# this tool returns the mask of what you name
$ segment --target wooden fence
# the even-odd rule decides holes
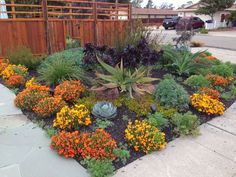
[[[13,0],[11,0],[11,4],[0,4],[0,6],[4,6],[8,9],[5,11],[0,11],[0,14],[4,13],[8,14],[8,19],[0,19],[0,57],[5,57],[8,51],[19,46],[25,46],[31,48],[33,54],[38,55],[54,53],[66,48],[66,37],[69,36],[74,39],[79,40],[83,46],[87,43],[92,43],[100,45],[104,44],[113,46],[116,42],[124,39],[126,30],[131,18],[131,8],[130,4],[111,3],[103,2],[95,2],[95,0],[42,0],[39,5],[25,4],[15,4]]]

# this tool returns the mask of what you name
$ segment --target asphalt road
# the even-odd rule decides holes
[[[197,34],[194,36],[192,40],[195,41],[203,42],[207,47],[223,48],[224,49],[235,50],[236,52],[236,31],[232,32],[217,32],[211,33],[207,35]],[[163,42],[172,42],[172,38],[175,37],[176,37],[176,32],[173,30],[163,30],[162,33],[165,37],[164,36]],[[161,31],[157,30],[153,33],[161,33],[159,32]]]

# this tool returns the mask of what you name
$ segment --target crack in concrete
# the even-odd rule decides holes
[[[222,157],[236,164],[236,160],[235,162],[233,159],[231,159],[223,154],[218,152],[217,151],[206,146],[194,140],[190,140],[197,144],[212,152],[217,154]]]
[[[1,166],[0,165],[0,169],[12,166],[16,165],[20,165],[17,163],[18,164],[14,163],[13,164],[9,164]]]
[[[220,130],[226,133],[230,134],[234,136],[236,136],[236,134],[232,132],[229,131],[217,126],[212,124],[208,122],[209,123],[205,123],[208,125]]]

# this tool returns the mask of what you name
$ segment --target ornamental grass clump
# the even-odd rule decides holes
[[[59,127],[59,128],[64,130],[66,129],[70,130],[72,129],[76,129],[83,125],[87,125],[86,126],[92,123],[89,110],[87,109],[85,105],[81,104],[79,105],[77,104],[72,107],[65,106],[57,113],[56,118],[53,122],[53,126],[55,127]]]
[[[6,86],[12,88],[18,88],[23,85],[24,85],[25,81],[26,81],[24,77],[20,75],[13,75],[9,77],[5,82]]]
[[[225,107],[223,103],[215,99],[212,99],[211,96],[204,94],[195,93],[190,97],[191,99],[191,105],[200,112],[206,113],[208,115],[223,115],[225,110]]]
[[[65,81],[59,85],[55,88],[55,96],[61,97],[64,100],[68,102],[75,102],[85,90],[85,86],[79,81],[75,81],[71,80],[69,81]]]
[[[60,97],[47,97],[38,102],[38,103],[33,109],[33,110],[37,115],[38,116],[42,118],[50,117],[50,116],[54,115],[58,112],[65,106],[66,106],[66,102]]]
[[[156,89],[154,93],[154,94],[156,101],[158,101],[161,105],[166,107],[169,108],[176,108],[181,111],[188,109],[189,105],[189,96],[186,90],[172,78],[167,78],[163,80],[156,86]]]
[[[32,110],[35,106],[35,105],[39,103],[39,101],[50,96],[49,92],[49,88],[45,86],[37,85],[35,85],[28,88],[27,88],[21,92],[16,96],[15,103],[16,106],[24,110]]]
[[[116,159],[116,155],[112,152],[117,148],[117,144],[116,142],[111,136],[111,135],[104,130],[102,129],[96,129],[94,132],[90,133],[84,133],[80,135],[80,141],[78,151],[81,156],[85,159],[86,158],[90,158],[103,160],[107,159],[111,160],[115,160]]]
[[[81,59],[79,58],[83,56],[78,56],[78,58],[77,59],[71,50],[68,51],[62,52],[54,54],[45,59],[45,60],[40,66],[38,70],[39,75],[38,79],[44,82],[48,85],[55,85],[67,80],[73,79],[74,80],[82,80],[80,79],[86,80],[85,73],[83,68],[81,64]]]
[[[56,150],[58,154],[65,157],[66,158],[71,158],[75,157],[78,153],[78,146],[80,141],[79,140],[79,135],[78,131],[72,132],[70,132],[62,131],[57,134],[51,137],[51,143],[50,147],[55,150]]]
[[[145,120],[141,121],[135,120],[135,123],[129,122],[127,127],[125,131],[125,138],[127,141],[129,145],[133,147],[135,151],[139,152],[141,151],[142,152],[149,153],[156,150],[160,150],[164,148],[165,148],[166,144],[165,139],[165,135],[164,133],[159,131],[158,128],[155,127],[151,125],[146,121]]]

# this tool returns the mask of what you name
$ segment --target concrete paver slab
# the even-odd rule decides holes
[[[40,128],[36,125],[32,123],[28,123],[28,124],[22,126],[14,129],[7,129],[7,131],[4,131],[0,136],[0,140],[1,144],[12,146],[21,146],[40,147],[49,147],[50,143],[50,139],[49,138],[45,136],[45,132]]]
[[[221,155],[235,162],[236,164],[236,136],[235,136],[224,131],[216,128],[210,125],[206,124],[203,124],[200,129],[202,136],[199,136],[193,139],[192,140],[197,143],[208,149]]]
[[[19,163],[20,163],[27,153],[28,154],[31,150],[32,148],[28,146],[13,146],[5,145],[1,143],[0,144],[0,168],[3,167],[14,164]]]
[[[3,167],[5,168],[0,168],[0,176],[3,177],[22,177],[20,173],[19,166],[17,165],[10,165],[12,166]]]
[[[22,115],[14,116],[16,115],[12,116],[0,116],[0,128],[15,128],[20,127],[24,125],[25,125],[30,122],[25,116],[21,114]]]
[[[11,115],[17,115],[22,114],[22,111],[14,106],[13,105],[12,107],[13,103],[12,101],[4,102],[0,101],[0,111],[1,109],[0,114],[0,116]]]
[[[42,149],[37,149],[33,151],[20,163],[20,167],[21,173],[23,177],[88,177],[88,175],[86,172],[86,170],[72,159],[66,159],[59,156],[53,151],[48,148],[40,148]],[[50,176],[49,174],[50,171]]]
[[[14,106],[14,104],[15,94],[9,90],[9,89],[4,86],[0,84],[1,87],[0,88],[1,89],[0,94],[0,116],[5,115],[11,115],[22,114],[22,111]]]

